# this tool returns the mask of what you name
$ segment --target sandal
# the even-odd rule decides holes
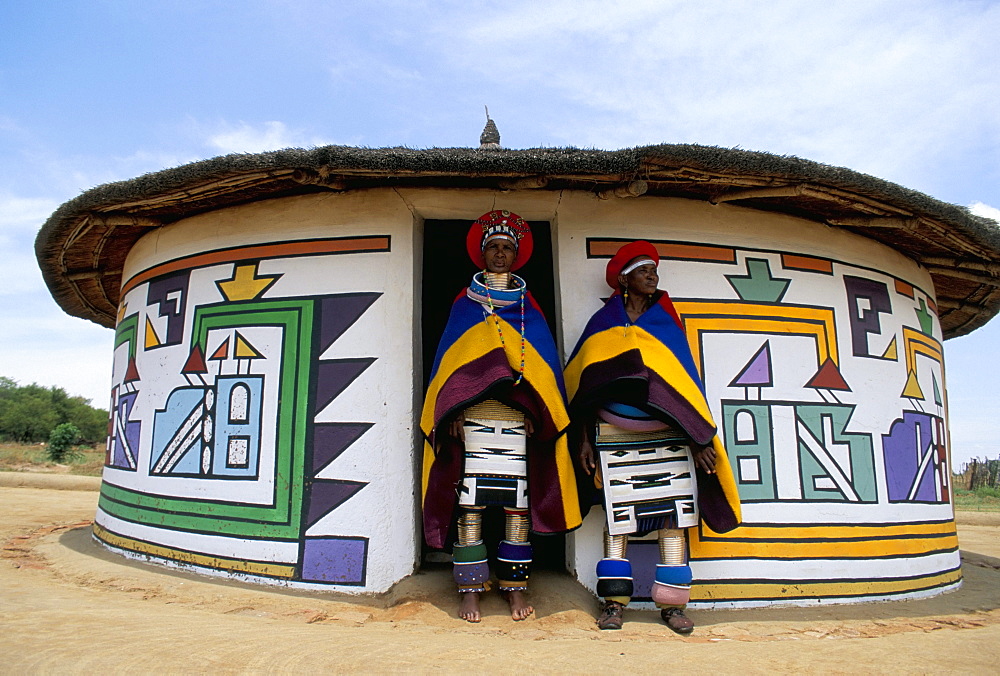
[[[603,606],[601,613],[597,620],[597,626],[602,630],[616,630],[621,629],[623,622],[623,612],[624,608],[623,604],[613,601],[606,601]]]
[[[684,608],[665,608],[661,610],[661,617],[668,627],[676,633],[683,635],[688,635],[692,633],[694,629],[694,624],[684,613]]]

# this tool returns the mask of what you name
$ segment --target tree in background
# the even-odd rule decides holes
[[[56,426],[51,432],[46,450],[47,457],[53,462],[63,463],[82,455],[76,450],[81,440],[81,434],[79,429],[71,423],[63,423]]]
[[[68,395],[64,389],[57,387],[47,388],[34,383],[26,386],[21,386],[11,378],[0,376],[0,439],[23,443],[31,443],[47,441],[55,428],[63,423],[71,423],[78,431],[81,437],[81,443],[96,444],[106,437],[108,412],[93,408],[88,399]]]

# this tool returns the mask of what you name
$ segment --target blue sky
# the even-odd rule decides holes
[[[571,146],[610,149],[659,143],[696,143],[788,154],[869,173],[997,219],[1000,213],[1000,3],[935,1],[714,1],[383,2],[259,1],[4,0],[0,5],[0,244],[5,259],[0,286],[0,373],[25,384],[57,385],[104,408],[110,384],[112,331],[62,313],[44,287],[33,253],[33,236],[59,204],[94,186],[226,153],[321,145],[440,147],[477,145],[487,104],[507,147]],[[1000,455],[999,318],[980,330],[945,343],[953,455],[956,462]]]

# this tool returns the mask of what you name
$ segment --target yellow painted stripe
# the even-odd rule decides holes
[[[859,558],[918,555],[945,549],[956,549],[958,545],[957,533],[953,522],[930,524],[904,524],[881,526],[823,526],[788,528],[760,527],[741,527],[724,535],[700,533],[694,528],[691,533],[690,546],[692,559],[759,557],[790,560],[841,557]]]
[[[859,580],[847,582],[841,581],[788,581],[769,583],[746,583],[738,582],[723,584],[708,582],[700,582],[691,587],[691,601],[787,600],[798,599],[812,599],[891,595],[945,586],[956,583],[962,579],[961,570],[955,570],[903,580]]]
[[[95,523],[93,529],[95,536],[112,546],[142,554],[204,567],[261,576],[291,579],[294,575],[295,567],[291,564],[284,564],[255,562],[195,553],[140,541],[113,533]]]
[[[839,355],[835,337],[835,323],[833,311],[828,308],[814,308],[795,306],[779,307],[749,303],[677,301],[675,306],[683,321],[688,340],[695,358],[695,363],[700,366],[701,362],[699,333],[707,331],[748,332],[764,332],[776,334],[815,335],[817,342],[817,358],[821,365],[828,357],[835,365],[839,365]]]

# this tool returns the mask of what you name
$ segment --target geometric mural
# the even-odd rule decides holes
[[[692,565],[701,570],[703,581],[692,588],[692,603],[750,605],[795,600],[884,598],[956,586],[961,578],[950,498],[943,358],[934,303],[925,292],[908,281],[842,261],[787,252],[651,239],[661,256],[661,286],[671,293],[725,443],[743,506],[743,525],[727,534],[714,533],[702,523],[689,537]],[[655,540],[634,538],[628,553],[634,564],[637,598],[652,582],[641,573],[658,561]],[[588,257],[602,265],[625,240],[592,237],[586,241]],[[936,517],[899,511],[905,505],[943,506]],[[687,278],[700,280],[696,286],[716,291],[690,296],[677,290]],[[714,579],[698,566],[721,561],[733,562]],[[788,568],[784,562],[822,561],[821,566]]]
[[[223,255],[202,256],[206,267],[182,267],[170,262],[168,274],[140,273],[130,283],[146,302],[138,312],[123,312],[135,295],[125,297],[116,334],[116,378],[109,427],[107,467],[145,472],[147,488],[133,487],[104,477],[95,534],[109,545],[137,554],[257,577],[354,586],[366,585],[369,537],[348,532],[331,533],[317,526],[366,487],[367,482],[336,477],[336,460],[377,423],[370,420],[329,422],[316,420],[377,359],[368,355],[334,358],[328,355],[338,339],[380,298],[381,292],[271,296],[291,267],[280,258],[251,258],[252,247],[243,247],[228,265]],[[389,251],[389,237],[379,236],[268,244],[268,253],[332,255]],[[156,379],[144,382],[136,366],[143,351],[162,355]],[[154,541],[172,531],[195,534],[180,548]],[[146,524],[162,531],[150,541],[128,524]],[[160,402],[151,412],[140,412],[136,406],[143,391],[147,402]],[[141,453],[141,426],[150,425],[147,451]]]

